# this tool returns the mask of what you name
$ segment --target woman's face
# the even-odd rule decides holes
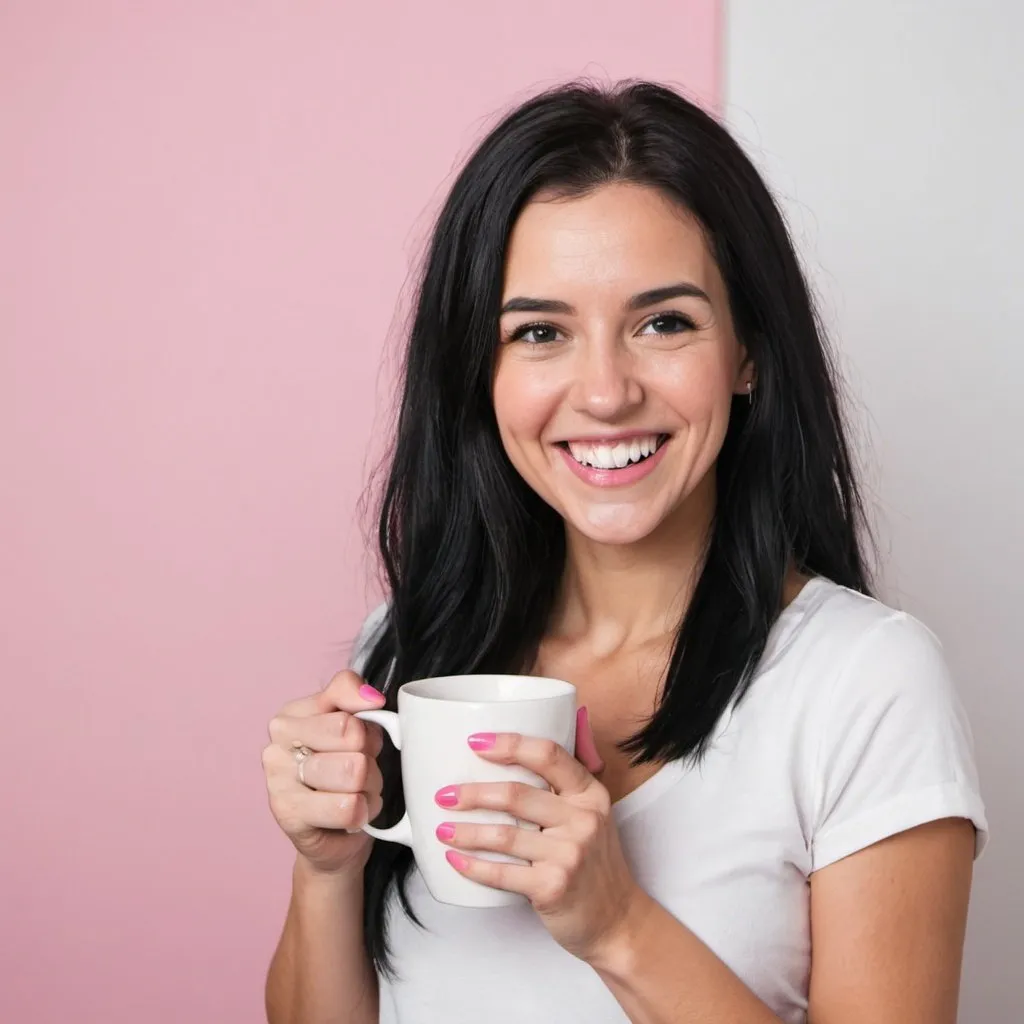
[[[523,479],[566,520],[568,526],[596,542],[621,545],[640,541],[684,508],[704,480],[706,487],[726,432],[733,394],[746,393],[752,370],[734,334],[725,287],[696,219],[651,188],[613,183],[580,198],[533,202],[526,206],[512,231],[507,254],[493,395],[496,418],[504,448]]]

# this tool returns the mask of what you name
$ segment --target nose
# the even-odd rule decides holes
[[[609,338],[601,339],[596,338],[578,345],[571,399],[571,403],[575,411],[587,414],[599,420],[613,421],[622,418],[643,402],[644,392],[637,375],[633,356],[618,339]]]

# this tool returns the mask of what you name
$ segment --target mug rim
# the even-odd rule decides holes
[[[441,676],[424,677],[406,682],[399,687],[398,696],[404,695],[410,698],[441,703],[457,703],[461,704],[484,703],[489,704],[512,703],[513,701],[500,701],[465,699],[456,699],[420,693],[409,688],[423,684],[456,680],[470,679],[476,676],[483,676],[496,680],[518,680],[523,679],[546,683],[558,684],[562,689],[558,692],[540,696],[512,698],[517,703],[536,703],[560,699],[575,695],[576,687],[568,681],[554,677],[529,675],[524,673],[457,673]]]

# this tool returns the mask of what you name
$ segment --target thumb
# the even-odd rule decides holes
[[[575,754],[578,760],[592,773],[596,774],[604,769],[604,762],[597,750],[596,743],[590,723],[587,709],[584,705],[577,710],[576,727],[576,747]]]

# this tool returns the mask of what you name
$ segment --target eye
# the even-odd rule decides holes
[[[647,321],[640,333],[663,334],[675,334],[696,329],[696,324],[690,317],[680,313],[671,312],[659,314]],[[648,332],[648,328],[654,329]]]
[[[554,325],[544,322],[535,322],[521,325],[510,334],[510,341],[525,341],[531,344],[547,344],[557,340],[558,330]]]

